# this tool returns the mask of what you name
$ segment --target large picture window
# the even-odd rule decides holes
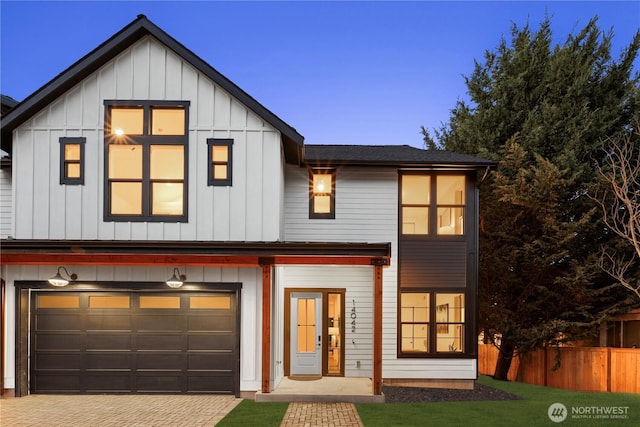
[[[401,178],[401,235],[464,235],[465,195],[465,187],[466,181],[464,175],[403,174]]]
[[[127,221],[178,222],[187,220],[187,155],[188,137],[187,130],[189,101],[105,101],[105,219],[113,221]]]
[[[431,354],[460,354],[466,351],[464,331],[465,327],[465,294],[461,292],[433,292],[415,291],[410,292],[402,291],[400,297],[399,354],[407,356],[425,356]]]

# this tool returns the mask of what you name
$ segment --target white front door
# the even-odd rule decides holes
[[[291,346],[290,344],[291,352],[291,375],[322,375],[322,293],[306,292],[295,292],[291,294]]]

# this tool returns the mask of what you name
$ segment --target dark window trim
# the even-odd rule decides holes
[[[335,210],[336,188],[336,170],[334,169],[311,168],[309,171],[309,219],[335,219]],[[326,213],[315,213],[315,196],[316,194],[313,187],[313,178],[314,174],[328,174],[332,176],[331,189],[329,194],[330,198],[330,212]],[[321,194],[326,195],[326,192]]]
[[[396,333],[397,357],[411,359],[439,359],[443,358],[466,359],[477,356],[477,335],[475,332],[476,303],[474,299],[475,294],[467,288],[428,287],[416,288],[404,288],[399,287],[397,291],[397,318]],[[402,346],[401,297],[401,293],[429,293],[430,303],[428,338],[429,340],[428,347],[430,350],[426,352],[402,352]],[[435,304],[437,294],[443,293],[449,294],[454,293],[460,293],[464,295],[465,310],[463,326],[463,340],[465,352],[440,352],[436,351],[437,346],[436,337],[437,328]]]
[[[60,185],[84,185],[85,167],[85,151],[86,137],[62,137],[59,139],[60,147]],[[65,158],[65,147],[69,144],[78,144],[80,147],[80,155],[78,161],[70,161]],[[75,163],[79,164],[80,172],[78,178],[72,178],[66,176],[67,164],[73,164]]]
[[[104,221],[111,222],[188,222],[188,161],[189,135],[188,130],[190,101],[144,100],[105,100],[104,139],[104,206],[103,211]],[[110,182],[108,177],[109,165],[109,146],[116,136],[111,134],[110,112],[112,107],[130,107],[143,109],[143,135],[131,135],[136,144],[143,145],[142,210],[142,215],[116,215],[110,213],[111,199]],[[184,146],[183,215],[151,215],[152,200],[151,187],[152,183],[149,175],[150,167],[150,145],[180,145]],[[163,108],[180,107],[185,109],[184,135],[151,135],[151,110],[156,107]],[[153,182],[164,182],[164,180],[157,180]]]
[[[208,179],[207,186],[232,186],[232,166],[233,162],[232,149],[234,140],[229,138],[207,138],[208,166]],[[228,157],[227,162],[214,162],[212,155],[214,146],[226,146],[228,149]],[[214,165],[227,165],[227,179],[218,179],[214,178]]]

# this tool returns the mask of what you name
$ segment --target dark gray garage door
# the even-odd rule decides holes
[[[189,292],[177,293],[133,292],[35,292],[32,300],[31,377],[31,393],[194,393],[239,394],[239,347],[236,292]]]

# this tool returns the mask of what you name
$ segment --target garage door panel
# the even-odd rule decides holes
[[[200,331],[215,332],[217,331],[230,332],[235,329],[235,317],[230,315],[213,315],[211,316],[188,316],[188,328],[192,331]]]
[[[175,369],[179,370],[183,368],[184,364],[184,354],[175,354],[162,353],[158,354],[138,354],[137,359],[137,369]]]
[[[169,392],[178,393],[182,391],[182,387],[183,379],[181,373],[165,373],[151,372],[147,374],[143,373],[139,373],[136,379],[136,387],[139,392]]]
[[[34,339],[34,346],[35,350],[81,350],[83,345],[83,336],[79,334],[52,333],[40,334],[37,333]]]
[[[86,392],[92,393],[103,392],[118,392],[122,393],[125,392],[129,393],[132,387],[131,373],[127,372],[105,372],[101,373],[97,372],[93,372],[86,375],[84,380]]]
[[[132,321],[130,313],[124,313],[122,314],[88,314],[86,322],[86,329],[91,330],[113,330],[132,331]]]
[[[105,369],[129,369],[132,365],[132,360],[133,356],[129,350],[125,352],[116,353],[90,352],[85,354],[84,364],[88,370]]]
[[[31,361],[31,391],[37,393],[193,393],[239,394],[239,348],[237,308],[237,294],[225,292],[158,292],[143,292],[49,291],[44,299],[37,292],[32,304]]]
[[[161,314],[153,315],[139,315],[136,320],[137,328],[138,331],[181,331],[185,328],[183,315],[159,315]]]
[[[88,333],[86,336],[86,350],[130,350],[132,347],[132,336],[125,333],[116,334],[110,333]]]
[[[57,313],[55,314],[43,314],[36,316],[35,321],[35,325],[39,331],[79,331],[81,324],[78,320],[78,314],[63,314]]]
[[[188,350],[224,350],[231,351],[234,349],[235,341],[235,337],[225,334],[211,334],[201,335],[189,335],[188,340]]]
[[[221,374],[217,375],[210,375],[188,376],[188,390],[191,392],[198,392],[213,391],[222,394],[228,394],[233,393],[233,382],[229,376],[225,374]]]
[[[216,353],[207,353],[201,354],[190,354],[188,357],[188,370],[223,370],[232,371],[237,364],[237,360],[230,356],[230,352]]]
[[[81,391],[81,378],[79,374],[71,374],[67,372],[63,373],[50,373],[44,372],[37,375],[35,379],[34,386],[32,390],[35,393],[77,393]]]
[[[36,370],[52,370],[69,369],[78,370],[78,367],[81,366],[82,360],[81,362],[82,355],[78,352],[71,353],[67,352],[63,353],[52,353],[40,352],[35,355],[34,366]]]
[[[154,334],[147,334],[143,335],[139,334],[137,337],[137,348],[142,351],[149,350],[178,350],[182,348],[184,339],[182,335]]]

